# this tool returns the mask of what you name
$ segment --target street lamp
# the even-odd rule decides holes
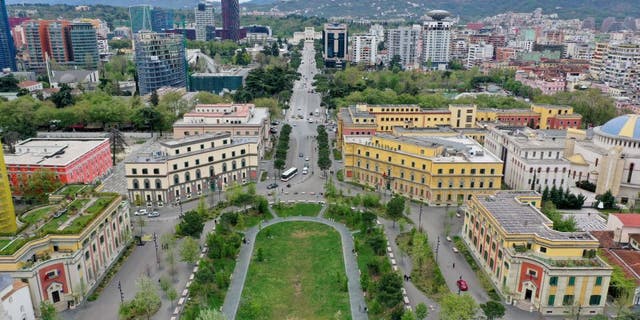
[[[156,260],[159,267],[160,265],[160,261],[158,253],[158,246],[157,239],[157,235],[158,234],[154,233],[153,238],[155,248]]]

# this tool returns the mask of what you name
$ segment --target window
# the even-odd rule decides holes
[[[527,272],[528,275],[533,278],[537,278],[537,271],[529,269]]]
[[[576,277],[572,276],[570,278],[569,276],[568,286],[574,286],[575,284],[575,278]]]
[[[601,300],[601,296],[599,295],[591,295],[589,301],[589,305],[591,306],[595,306],[600,305]]]
[[[133,168],[132,170],[132,174],[135,174],[133,175],[137,174],[137,169]]]
[[[545,247],[540,247],[540,252],[542,253],[546,253],[547,252],[547,248]]]
[[[597,286],[601,286],[602,284],[602,276],[597,276],[599,277],[596,277],[595,285]]]
[[[187,147],[187,152],[191,152],[191,147]]]
[[[189,167],[189,162],[187,161],[185,162],[184,163],[184,167],[187,168]]]
[[[558,278],[557,276],[553,276],[551,277],[550,277],[549,281],[549,285],[553,286],[557,286],[558,282]]]
[[[143,170],[142,168],[142,174],[148,174],[148,169],[144,168]]]
[[[438,174],[442,174],[443,173],[443,169],[438,169],[437,172]]]
[[[470,171],[471,174],[476,174],[476,169],[471,169],[471,173]]]
[[[176,173],[176,175],[174,175],[174,183],[175,185],[179,184],[179,177]]]
[[[158,168],[154,168],[153,171],[154,174],[159,174],[160,172]]]
[[[480,169],[480,174],[485,174],[485,169]]]
[[[449,169],[449,174],[454,174],[454,169]]]
[[[566,306],[572,306],[574,303],[574,296],[572,295],[564,295],[563,300],[563,305]]]
[[[173,164],[173,170],[177,170],[178,169],[178,165],[177,164]]]
[[[199,165],[200,164],[200,160],[198,159],[195,160],[195,165]]]
[[[549,295],[548,300],[548,306],[553,306],[555,303],[555,295]]]
[[[213,156],[209,156],[208,158],[208,162],[213,162],[214,160]]]

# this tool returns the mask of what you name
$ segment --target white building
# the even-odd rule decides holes
[[[418,48],[420,33],[419,25],[418,28],[414,27],[401,27],[394,29],[388,29],[387,40],[388,60],[392,60],[396,56],[398,56],[404,68],[409,69],[417,68],[419,64],[418,57],[419,53]]]
[[[376,36],[370,35],[357,35],[352,38],[352,42],[353,54],[352,61],[357,64],[375,65],[377,61],[377,45],[378,41]]]
[[[481,43],[479,44],[470,44],[468,48],[468,52],[466,62],[466,68],[470,69],[472,67],[481,65],[483,62],[491,60],[493,57],[493,53],[494,47],[490,44]]]
[[[640,168],[640,115],[628,114],[614,118],[603,125],[593,129],[593,135],[587,134],[585,139],[573,139],[567,140],[566,155],[572,163],[571,175],[574,181],[588,180],[596,185],[596,194],[602,194],[609,190],[620,203],[637,208],[640,191],[640,174],[635,174]]]
[[[7,320],[35,320],[33,306],[29,290],[28,284],[18,280],[14,280],[11,276],[4,274],[0,275],[0,319]]]
[[[450,15],[447,11],[438,10],[434,10],[427,13],[433,20],[424,22],[422,37],[422,62],[429,65],[425,68],[442,70],[446,69],[451,57],[451,51],[450,47],[453,21],[445,20],[446,17]]]
[[[291,43],[296,44],[297,44],[301,41],[309,40],[310,41],[317,40],[322,38],[322,32],[318,31],[316,32],[314,28],[312,27],[305,27],[305,30],[303,31],[294,32],[293,39],[292,37]]]
[[[379,24],[375,24],[371,25],[369,30],[369,34],[375,36],[377,41],[380,42],[384,42],[385,40],[385,31],[383,26]]]
[[[565,140],[565,134],[558,130],[534,130],[527,127],[499,126],[488,126],[489,130],[485,138],[485,146],[487,150],[499,156],[504,162],[503,172],[505,184],[515,190],[533,190],[542,192],[546,188],[560,188],[564,190],[570,186],[568,174],[572,164],[564,158]]]
[[[212,37],[207,37],[208,33],[212,34],[215,32],[214,13],[214,8],[212,2],[204,2],[197,5],[195,9],[195,19],[196,41],[203,41],[212,40]]]

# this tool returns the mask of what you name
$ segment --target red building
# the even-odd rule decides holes
[[[15,146],[15,153],[5,153],[5,162],[13,194],[20,194],[30,175],[37,170],[50,170],[54,172],[59,180],[64,184],[77,183],[91,183],[109,173],[112,167],[112,162],[109,139],[103,138],[59,139],[39,138],[33,138],[20,143]]]

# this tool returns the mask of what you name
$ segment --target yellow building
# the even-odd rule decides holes
[[[559,315],[579,313],[589,315],[602,313],[606,300],[612,268],[596,255],[599,244],[598,240],[586,232],[560,232],[552,229],[552,222],[540,210],[541,196],[533,191],[503,191],[490,195],[474,195],[466,205],[462,237],[473,255],[495,286],[510,304],[513,299],[517,305],[528,310],[536,310],[545,315]]]
[[[93,194],[87,193],[78,196],[75,200],[38,208],[22,215],[24,225],[30,220],[36,221],[26,227],[24,234],[11,238],[8,243],[3,243],[0,247],[0,271],[27,284],[30,291],[34,309],[38,310],[40,303],[46,301],[52,303],[58,311],[73,308],[84,300],[92,289],[97,286],[104,275],[131,241],[131,236],[129,207],[120,195],[111,193]],[[46,213],[41,211],[50,208]]]
[[[2,146],[0,143],[0,233],[5,234],[14,234],[17,230],[17,226],[16,219],[9,182],[3,152]]]
[[[386,190],[435,205],[456,205],[470,198],[472,194],[500,190],[501,184],[502,161],[487,151],[476,141],[464,136],[394,136],[389,134],[379,133],[373,136],[344,136],[343,146],[345,170],[345,179],[372,187],[381,192]]]
[[[582,117],[583,116],[573,113],[573,108],[569,106],[551,105],[540,105],[532,104],[530,110],[540,115],[539,126],[540,129],[552,129],[561,128],[564,126],[564,122],[570,122],[567,127],[578,128],[581,123]],[[558,124],[562,120],[563,125]]]

